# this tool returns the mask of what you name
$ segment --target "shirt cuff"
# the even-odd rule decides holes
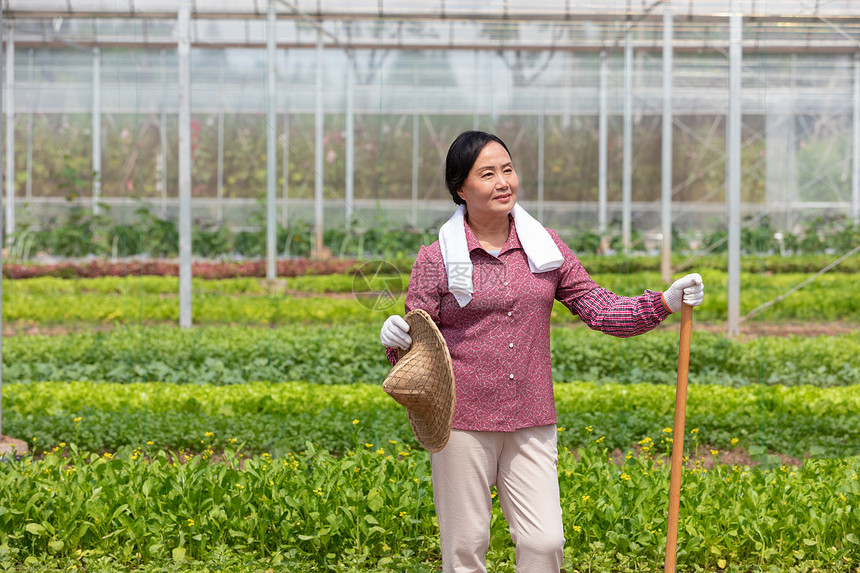
[[[671,310],[666,303],[664,293],[660,291],[660,296],[662,304],[664,308],[669,314],[673,314]]]
[[[386,357],[392,366],[396,364],[398,360],[398,355],[396,349],[391,347],[386,347]]]

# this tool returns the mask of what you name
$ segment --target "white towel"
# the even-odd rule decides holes
[[[447,275],[449,291],[454,295],[460,307],[464,307],[471,301],[473,290],[473,268],[466,240],[464,221],[466,206],[461,204],[452,217],[440,228],[439,237],[441,252]],[[531,272],[536,273],[547,272],[559,268],[564,262],[563,256],[546,229],[517,203],[512,212],[519,240],[527,256]]]

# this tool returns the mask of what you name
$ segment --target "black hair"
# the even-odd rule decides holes
[[[446,159],[445,182],[455,204],[460,205],[465,203],[458,193],[482,150],[489,142],[497,142],[510,154],[510,152],[504,142],[498,136],[479,131],[467,131],[460,134],[454,141],[449,148]]]

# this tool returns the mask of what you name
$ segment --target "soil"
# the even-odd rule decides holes
[[[20,455],[28,452],[28,444],[22,440],[16,439],[2,434],[0,437],[0,457],[13,452]]]
[[[777,322],[773,323],[763,323],[741,324],[739,339],[752,339],[764,336],[806,336],[810,337],[821,336],[835,336],[860,332],[860,324],[844,322],[790,322],[786,323]],[[26,335],[66,335],[85,330],[89,332],[97,331],[106,332],[116,327],[112,324],[48,325],[40,325],[29,323],[16,323],[4,322],[3,327],[3,337]],[[694,330],[720,334],[726,334],[726,323],[712,323],[696,322],[693,326]],[[330,298],[353,298],[353,293],[329,293]],[[290,292],[289,295],[298,298],[316,296],[311,293],[297,292]],[[669,324],[658,328],[678,328],[677,324]],[[569,325],[574,328],[585,327],[575,322]],[[172,324],[165,322],[157,324]]]
[[[740,325],[740,338],[755,338],[763,336],[806,336],[810,337],[821,336],[835,336],[860,332],[860,324],[843,322],[820,323],[816,322],[791,322],[753,323]],[[694,323],[694,328],[709,332],[726,334],[727,328],[725,323]]]

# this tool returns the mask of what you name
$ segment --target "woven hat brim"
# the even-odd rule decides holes
[[[445,340],[428,313],[419,308],[406,314],[405,319],[410,326],[409,334],[412,338],[412,344],[408,350],[401,352],[397,363],[383,382],[383,389],[396,401],[406,408],[413,433],[420,445],[433,454],[444,448],[450,435],[456,398],[453,366]]]

